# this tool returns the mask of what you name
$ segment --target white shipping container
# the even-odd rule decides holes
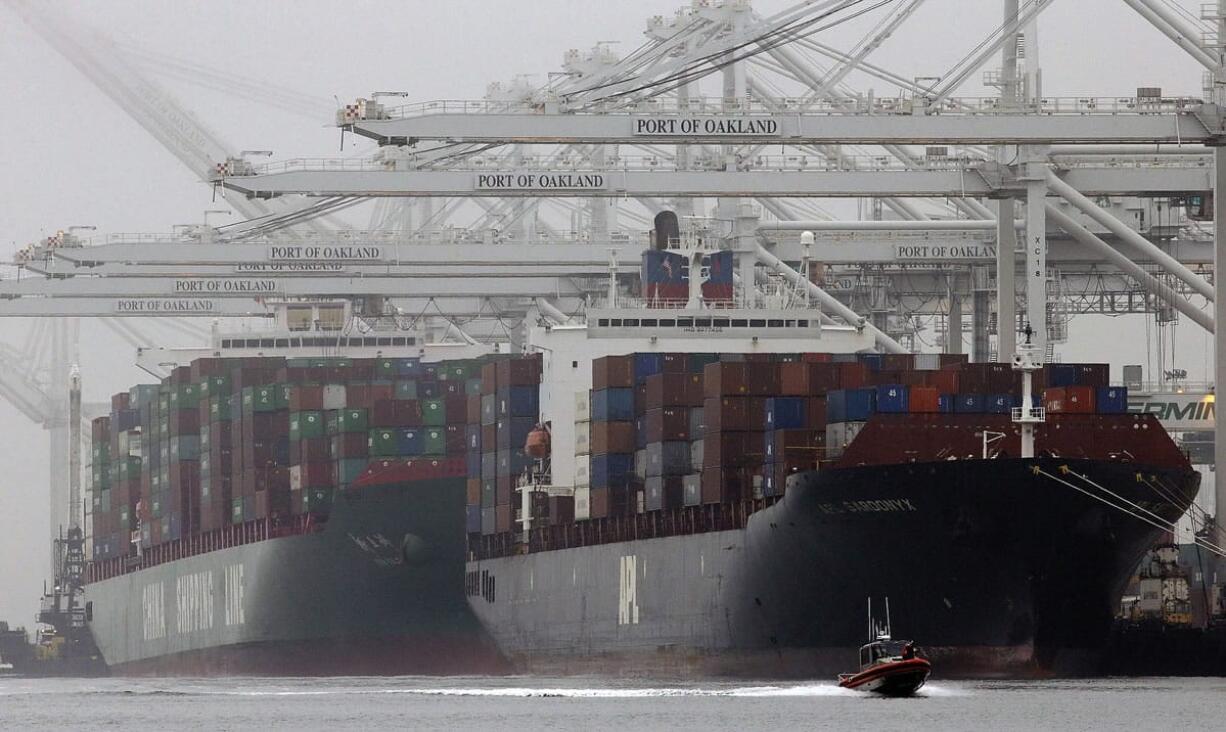
[[[843,422],[827,424],[827,453],[829,457],[836,458],[842,455],[845,449],[858,435],[866,423],[862,422]]]
[[[576,456],[574,475],[574,483],[576,486],[583,485],[590,485],[590,455],[583,454]]]
[[[690,453],[691,459],[690,464],[692,470],[701,470],[704,466],[703,461],[705,453],[703,440],[696,440],[690,443]]]
[[[574,491],[574,507],[576,520],[585,520],[590,518],[590,486],[586,485],[576,485]]]
[[[323,410],[336,410],[343,409],[347,406],[346,397],[346,387],[341,384],[328,384],[323,387]]]
[[[639,450],[634,453],[634,472],[636,477],[640,480],[645,480],[647,476],[648,460],[648,454],[646,450]]]
[[[591,418],[590,401],[589,393],[586,391],[575,392],[574,398],[575,414],[575,422],[589,422]]]
[[[590,434],[591,436],[590,422],[577,422],[575,425],[574,437],[575,435],[575,455],[585,455],[590,454]]]

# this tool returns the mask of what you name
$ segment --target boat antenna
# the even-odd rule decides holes
[[[869,638],[870,643],[874,640],[875,631],[872,613],[871,596],[868,599],[868,616]]]
[[[888,596],[885,596],[885,603],[886,615],[885,632],[886,636],[892,638],[889,604]]]

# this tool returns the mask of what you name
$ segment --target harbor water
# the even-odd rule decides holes
[[[796,684],[707,683],[679,684],[585,678],[397,678],[299,678],[153,679],[0,679],[0,729],[246,730],[385,729],[442,730],[695,730],[930,729],[934,730],[1033,729],[1047,730],[1221,728],[1226,679],[1168,678],[1022,682],[933,682],[911,699],[884,699],[840,689],[827,680]]]

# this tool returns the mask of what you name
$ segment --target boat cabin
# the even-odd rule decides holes
[[[916,657],[917,653],[915,645],[912,641],[900,640],[878,640],[860,647],[860,665],[862,669],[885,662],[910,659]]]

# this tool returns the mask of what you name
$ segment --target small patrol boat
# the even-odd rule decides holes
[[[911,696],[923,686],[931,671],[931,663],[925,658],[912,640],[894,640],[891,636],[888,597],[886,603],[886,620],[884,625],[877,624],[872,617],[871,598],[869,602],[869,616],[870,642],[860,648],[860,670],[856,673],[840,674],[838,678],[840,687],[895,697]]]

